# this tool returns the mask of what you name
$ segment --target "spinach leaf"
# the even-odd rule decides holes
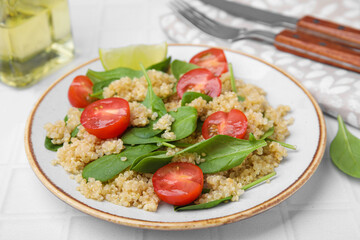
[[[229,196],[218,200],[216,200],[209,202],[195,205],[179,206],[175,206],[174,209],[176,211],[195,210],[207,209],[212,208],[224,202],[229,201],[231,200],[232,196]]]
[[[186,148],[193,145],[192,143],[179,142],[177,141],[175,142],[173,142],[171,143],[177,147],[182,148]]]
[[[232,91],[237,94],[238,93],[237,90],[236,86],[235,79],[233,72],[233,68],[231,63],[229,63],[228,66],[230,75],[230,79],[231,83]],[[245,99],[245,97],[237,95],[238,101],[244,101]]]
[[[216,206],[223,202],[232,200],[230,199],[233,197],[231,196],[221,199],[217,200],[202,204],[193,205],[181,206],[175,206],[174,209],[176,211],[195,210],[198,210],[211,208]],[[276,175],[276,172],[273,172],[257,180],[242,187],[243,190],[246,190],[267,180],[272,177]],[[210,189],[206,189],[204,188],[202,192],[202,194],[210,192]]]
[[[166,151],[157,151],[142,156],[136,159],[132,165],[130,170],[133,170],[137,172],[146,173],[153,173],[160,168],[164,166],[170,162],[173,156],[170,156],[166,155]]]
[[[179,80],[181,76],[182,75],[189,71],[193,69],[200,68],[200,67],[194,64],[189,63],[184,61],[176,60],[174,60],[171,64],[171,69],[172,73],[177,80]]]
[[[145,127],[135,127],[128,129],[121,139],[125,138],[124,137],[124,135],[126,139],[128,135],[133,135],[139,138],[149,138],[157,135],[162,132],[164,131],[162,130],[158,130],[160,129],[154,130],[153,127],[154,122],[152,121]]]
[[[160,62],[152,65],[149,67],[147,67],[147,70],[153,69],[154,70],[165,72],[167,72],[170,66],[171,58],[172,57],[169,57]]]
[[[151,152],[159,148],[157,145],[153,145],[149,144],[150,145],[129,146],[124,150],[118,154],[109,155],[105,155],[86,165],[82,173],[83,178],[87,179],[91,177],[101,181],[101,182],[105,182],[111,179],[128,167],[132,164],[134,160],[143,155]],[[126,157],[127,159],[125,162],[120,159],[123,158]]]
[[[141,130],[138,128],[133,128],[127,131],[122,135],[122,139],[125,144],[142,144],[151,143],[170,142],[179,140],[184,138],[190,135],[195,131],[197,122],[197,111],[194,107],[186,106],[184,107],[180,107],[175,111],[170,111],[169,114],[176,119],[171,126],[171,131],[176,135],[176,139],[171,140],[162,138],[159,136],[153,136],[146,138],[146,137],[151,135],[145,135],[147,130]],[[151,129],[148,130],[151,132]]]
[[[155,94],[153,90],[151,81],[143,65],[141,65],[142,72],[145,77],[148,84],[148,88],[146,97],[142,104],[153,111],[154,112],[158,113],[159,118],[160,117],[166,114],[167,112],[165,105],[162,99]]]
[[[274,132],[274,127],[272,127],[267,131],[266,131],[260,139],[263,140],[274,142],[277,142],[278,143],[282,146],[293,150],[296,150],[296,146],[294,145],[289,144],[282,142],[269,138]]]
[[[178,81],[182,75],[189,71],[193,69],[200,68],[199,66],[183,61],[178,60],[174,60],[171,65],[171,71],[174,76]],[[173,90],[174,93],[176,93],[177,81],[174,85]]]
[[[356,178],[360,178],[360,139],[351,134],[346,127],[341,116],[339,114],[338,119],[338,131],[336,136],[331,143],[330,148],[330,154],[332,161],[335,165],[337,167],[343,172],[351,176]]]
[[[76,137],[79,131],[79,128],[78,127],[82,124],[77,125],[74,129],[73,129],[71,133],[71,137]]]
[[[145,138],[139,137],[132,133],[134,128],[133,128],[123,134],[121,138],[123,140],[124,144],[135,145],[142,144],[155,143],[159,143],[167,141],[169,141],[169,140],[162,138],[158,136],[148,137],[150,138]]]
[[[196,92],[192,92],[188,91],[190,92],[185,92],[182,97],[181,104],[181,106],[185,106],[187,103],[191,103],[194,99],[196,99],[200,97],[207,101],[207,102],[212,101],[213,98],[205,94],[200,93]]]
[[[265,139],[265,140],[278,143],[282,146],[289,149],[295,150],[298,148],[294,145],[293,145],[283,142],[275,140],[268,138]]]
[[[210,173],[214,173],[227,170],[232,168],[241,164],[246,157],[252,152],[259,148],[267,145],[264,140],[246,140],[234,138],[230,136],[224,135],[216,135],[216,136],[201,142],[195,144],[177,153],[177,154],[186,153],[191,153],[206,154],[203,158],[207,161],[201,163],[198,165],[202,170],[204,174]]]
[[[91,95],[92,97],[103,98],[102,94],[103,90],[103,88],[107,87],[110,83],[123,77],[138,78],[139,78],[143,75],[142,71],[130,69],[131,68],[116,68],[116,69],[105,71],[98,72],[89,69],[86,74],[94,84],[93,87],[93,92]]]
[[[175,133],[176,137],[176,139],[171,141],[176,141],[184,138],[189,136],[190,135],[196,130],[197,124],[197,111],[194,107],[188,106],[182,106],[184,107],[180,107],[175,111],[170,111],[169,113],[175,120],[172,125],[171,127],[171,131]]]
[[[276,175],[276,172],[273,172],[263,177],[258,179],[253,182],[246,185],[242,187],[243,190],[247,190],[248,189],[265,181]]]
[[[266,139],[274,133],[274,127],[272,127],[264,133],[261,137],[260,139],[265,140]]]
[[[52,139],[46,136],[44,144],[46,149],[56,152],[57,150],[63,146],[63,144],[53,144],[51,141]]]

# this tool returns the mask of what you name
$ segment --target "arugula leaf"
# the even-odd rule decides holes
[[[177,211],[194,210],[199,210],[212,208],[224,202],[229,201],[231,200],[232,196],[230,196],[217,200],[212,201],[205,203],[193,205],[181,206],[174,206],[174,210]]]
[[[182,75],[189,71],[193,69],[200,68],[200,67],[194,64],[189,63],[184,61],[178,60],[174,60],[171,64],[171,69],[172,73],[177,80],[179,80],[181,76]]]
[[[214,173],[227,170],[232,168],[241,164],[246,157],[252,152],[259,148],[267,145],[264,140],[246,140],[234,138],[230,136],[224,135],[216,135],[216,136],[201,142],[195,144],[177,153],[177,154],[188,153],[196,153],[201,154],[205,153],[206,154],[203,158],[207,161],[201,163],[198,165],[202,170],[204,174],[210,173]]]
[[[149,153],[159,148],[159,146],[152,144],[147,144],[149,145],[129,146],[124,150],[118,154],[109,155],[105,155],[86,165],[82,173],[83,178],[87,179],[91,177],[101,181],[101,182],[105,182],[111,179],[118,174],[128,167],[139,157]],[[120,159],[124,157],[128,158],[125,162]]]
[[[230,75],[230,79],[231,83],[232,91],[237,94],[238,93],[237,90],[236,86],[235,79],[233,72],[233,68],[231,63],[229,63],[228,66]],[[237,95],[238,101],[244,101],[245,99],[245,97]]]
[[[360,139],[351,134],[346,127],[341,116],[338,114],[338,131],[336,136],[331,143],[330,148],[330,154],[333,164],[346,174],[356,178],[360,178]]]
[[[51,141],[52,139],[46,136],[44,144],[46,149],[56,152],[57,150],[63,146],[63,144],[53,144]]]
[[[132,128],[127,131],[122,135],[122,139],[125,144],[142,144],[151,143],[170,142],[179,140],[184,138],[190,135],[195,131],[197,123],[197,111],[195,108],[188,106],[180,107],[175,111],[170,111],[169,114],[176,119],[171,126],[171,131],[176,135],[176,139],[171,140],[162,138],[159,136],[155,136],[145,135],[147,130],[140,130],[143,128]]]
[[[160,168],[168,164],[171,160],[173,156],[170,156],[166,155],[166,151],[157,151],[142,156],[136,159],[133,163],[130,169],[136,171],[136,172],[147,173],[153,173]]]
[[[205,94],[200,93],[196,92],[192,92],[188,91],[183,94],[181,102],[181,106],[185,106],[187,103],[191,103],[194,100],[200,97],[207,101],[207,102],[212,101],[213,98]]]
[[[166,114],[167,112],[165,105],[162,99],[155,94],[153,90],[151,81],[143,65],[141,63],[141,66],[142,72],[145,77],[148,84],[148,88],[146,97],[142,104],[153,111],[154,112],[158,113],[159,118],[160,117]]]

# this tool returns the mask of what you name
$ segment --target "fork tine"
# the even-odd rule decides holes
[[[193,7],[188,3],[184,1],[178,0],[174,0],[174,2],[176,2],[183,7],[184,11],[185,9],[193,13],[197,18],[199,20],[202,22],[204,22],[212,26],[215,26],[222,27],[222,24],[218,23],[211,19],[201,12],[197,10],[197,9]]]
[[[205,15],[197,10],[189,4],[184,1],[180,0],[175,0],[171,2],[171,8],[182,17],[198,28],[202,31],[212,36],[226,40],[231,39],[237,36],[239,31],[240,30],[228,27],[209,18]]]

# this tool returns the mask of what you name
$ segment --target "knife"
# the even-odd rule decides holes
[[[337,24],[333,22],[309,16],[305,16],[299,19],[259,9],[254,8],[240,3],[223,0],[199,0],[205,3],[214,6],[235,16],[262,23],[275,27],[283,27],[288,28],[302,32],[331,41],[336,42],[351,47],[360,49],[360,30],[346,26]]]

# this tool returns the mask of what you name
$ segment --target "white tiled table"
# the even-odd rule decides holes
[[[0,84],[0,147],[2,154],[0,158],[0,240],[22,239],[47,239],[60,240],[85,239],[90,240],[109,239],[195,239],[199,240],[212,239],[269,239],[283,240],[332,239],[360,239],[360,180],[349,177],[337,170],[331,162],[328,147],[320,166],[312,178],[294,195],[279,205],[261,214],[239,222],[215,228],[187,231],[170,232],[139,229],[118,225],[94,218],[74,209],[58,199],[43,186],[29,167],[25,154],[23,141],[25,122],[35,102],[50,84],[64,73],[78,65],[97,56],[98,47],[115,47],[137,43],[157,43],[167,39],[158,25],[159,16],[170,11],[166,4],[167,0],[128,0],[124,1],[112,0],[101,1],[91,0],[70,0],[73,33],[77,52],[75,59],[63,68],[47,77],[31,88],[19,90]],[[327,125],[328,145],[337,133],[337,121],[325,115]],[[353,134],[360,138],[360,129],[348,128]]]

